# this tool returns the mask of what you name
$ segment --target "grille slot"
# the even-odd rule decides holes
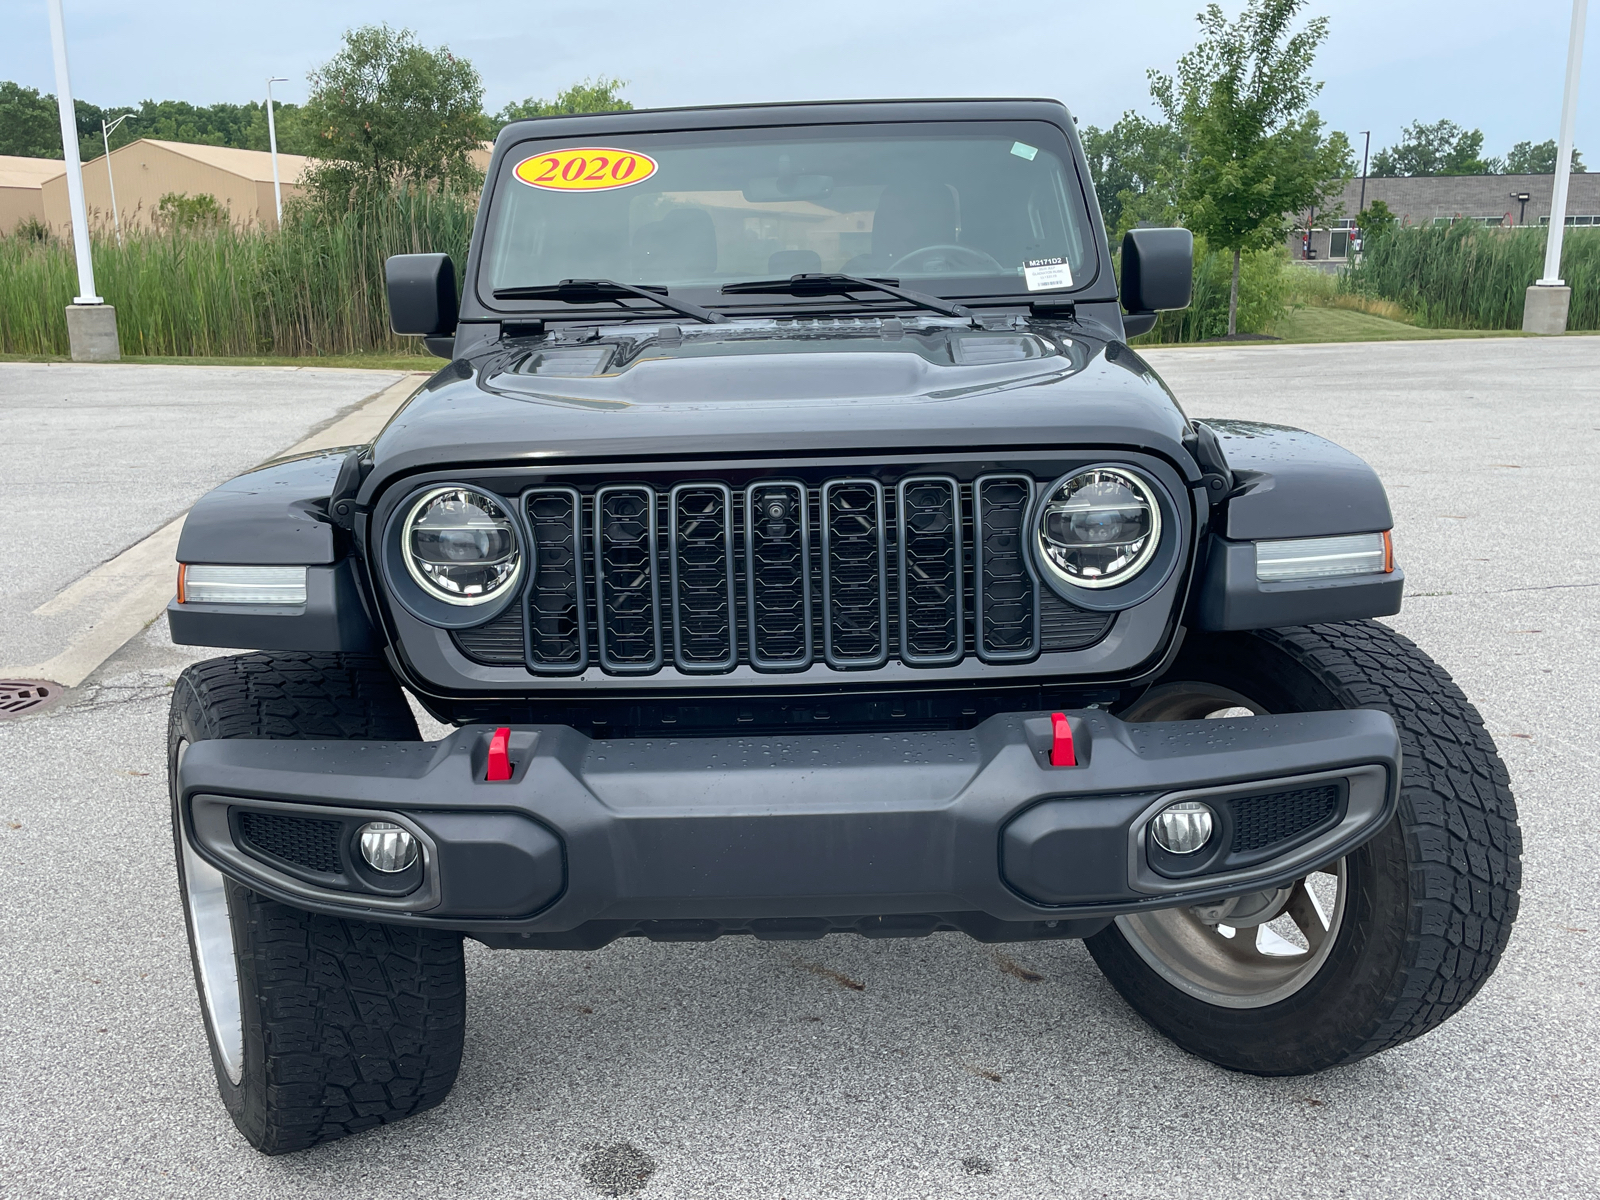
[[[761,670],[803,669],[813,661],[810,516],[808,491],[801,482],[780,481],[750,485],[745,492],[746,583],[751,665]]]
[[[594,526],[599,655],[602,667],[617,673],[653,672],[662,665],[658,568],[658,533],[656,493],[646,485],[614,485],[601,488],[596,492]]]
[[[824,616],[824,656],[831,666],[875,667],[886,663],[888,618],[883,487],[873,479],[829,480],[821,489],[822,584]]]
[[[1334,784],[1279,792],[1232,801],[1234,821],[1233,854],[1249,853],[1293,838],[1329,819],[1338,809],[1340,788]]]
[[[528,604],[527,660],[531,667],[545,673],[576,674],[587,668],[589,658],[582,558],[582,504],[578,492],[570,487],[538,488],[528,496],[527,514],[534,541],[535,573]],[[523,657],[518,645],[516,659]]]
[[[248,848],[311,872],[336,875],[340,869],[340,847],[343,825],[340,821],[241,810],[237,815],[239,835]]]
[[[1026,564],[1024,523],[1031,506],[1034,482],[1025,475],[990,475],[979,478],[974,489],[977,655],[985,662],[1025,661],[1035,656],[1039,642],[1038,586]]]
[[[716,483],[678,485],[672,489],[669,510],[669,545],[674,662],[684,671],[716,671],[730,669],[738,660],[733,496],[729,487]]]
[[[946,665],[960,660],[964,647],[964,604],[963,549],[960,484],[950,477],[917,477],[900,481],[896,493],[899,575],[899,653],[902,661],[914,665]]]

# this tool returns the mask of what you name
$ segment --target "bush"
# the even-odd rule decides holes
[[[1232,265],[1232,253],[1208,250],[1203,239],[1196,238],[1192,301],[1188,309],[1161,314],[1153,331],[1135,340],[1139,345],[1198,341],[1226,336]],[[1290,296],[1291,266],[1286,248],[1276,247],[1247,252],[1242,256],[1237,328],[1240,333],[1261,333],[1283,315]]]
[[[423,353],[416,339],[401,338],[389,332],[383,261],[395,253],[445,252],[463,267],[475,212],[475,199],[435,190],[404,188],[335,214],[291,204],[281,231],[239,230],[226,223],[171,222],[156,231],[128,231],[121,245],[97,238],[92,249],[98,291],[116,309],[123,353],[133,355],[183,356],[324,355],[375,351]],[[0,353],[67,355],[65,309],[76,292],[75,264],[70,241],[0,238]]]
[[[1343,282],[1352,295],[1394,302],[1413,312],[1418,323],[1433,328],[1512,329],[1521,328],[1526,288],[1542,274],[1547,231],[1537,227],[1489,228],[1464,221],[1448,226],[1420,226],[1393,230],[1369,242],[1362,262],[1351,268]],[[1600,330],[1600,230],[1573,228],[1566,231],[1560,272],[1572,292],[1567,328],[1575,330]]]

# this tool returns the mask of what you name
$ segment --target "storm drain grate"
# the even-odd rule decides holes
[[[64,697],[66,689],[60,685],[49,681],[23,680],[0,680],[0,719],[12,718],[39,711],[51,707]]]

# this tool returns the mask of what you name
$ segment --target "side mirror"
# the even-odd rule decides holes
[[[459,313],[454,264],[446,254],[410,254],[391,256],[385,263],[386,284],[392,331],[402,335],[421,335],[427,340],[429,349],[442,357],[452,357],[448,347],[453,340]]]
[[[1125,331],[1129,337],[1148,331],[1154,325],[1156,312],[1186,308],[1191,301],[1193,266],[1193,237],[1190,231],[1180,228],[1140,228],[1127,231],[1123,239],[1121,255],[1121,302],[1128,315],[1124,320]]]

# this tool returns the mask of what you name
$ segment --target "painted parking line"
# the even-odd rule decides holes
[[[46,680],[74,688],[162,612],[174,593],[176,550],[185,517],[180,516],[84,576],[35,609],[33,615],[49,617],[76,614],[81,624],[65,648],[49,659],[30,665],[0,668],[0,678]],[[413,373],[375,395],[350,412],[283,451],[284,455],[371,442],[400,405],[415,392],[427,374]]]

